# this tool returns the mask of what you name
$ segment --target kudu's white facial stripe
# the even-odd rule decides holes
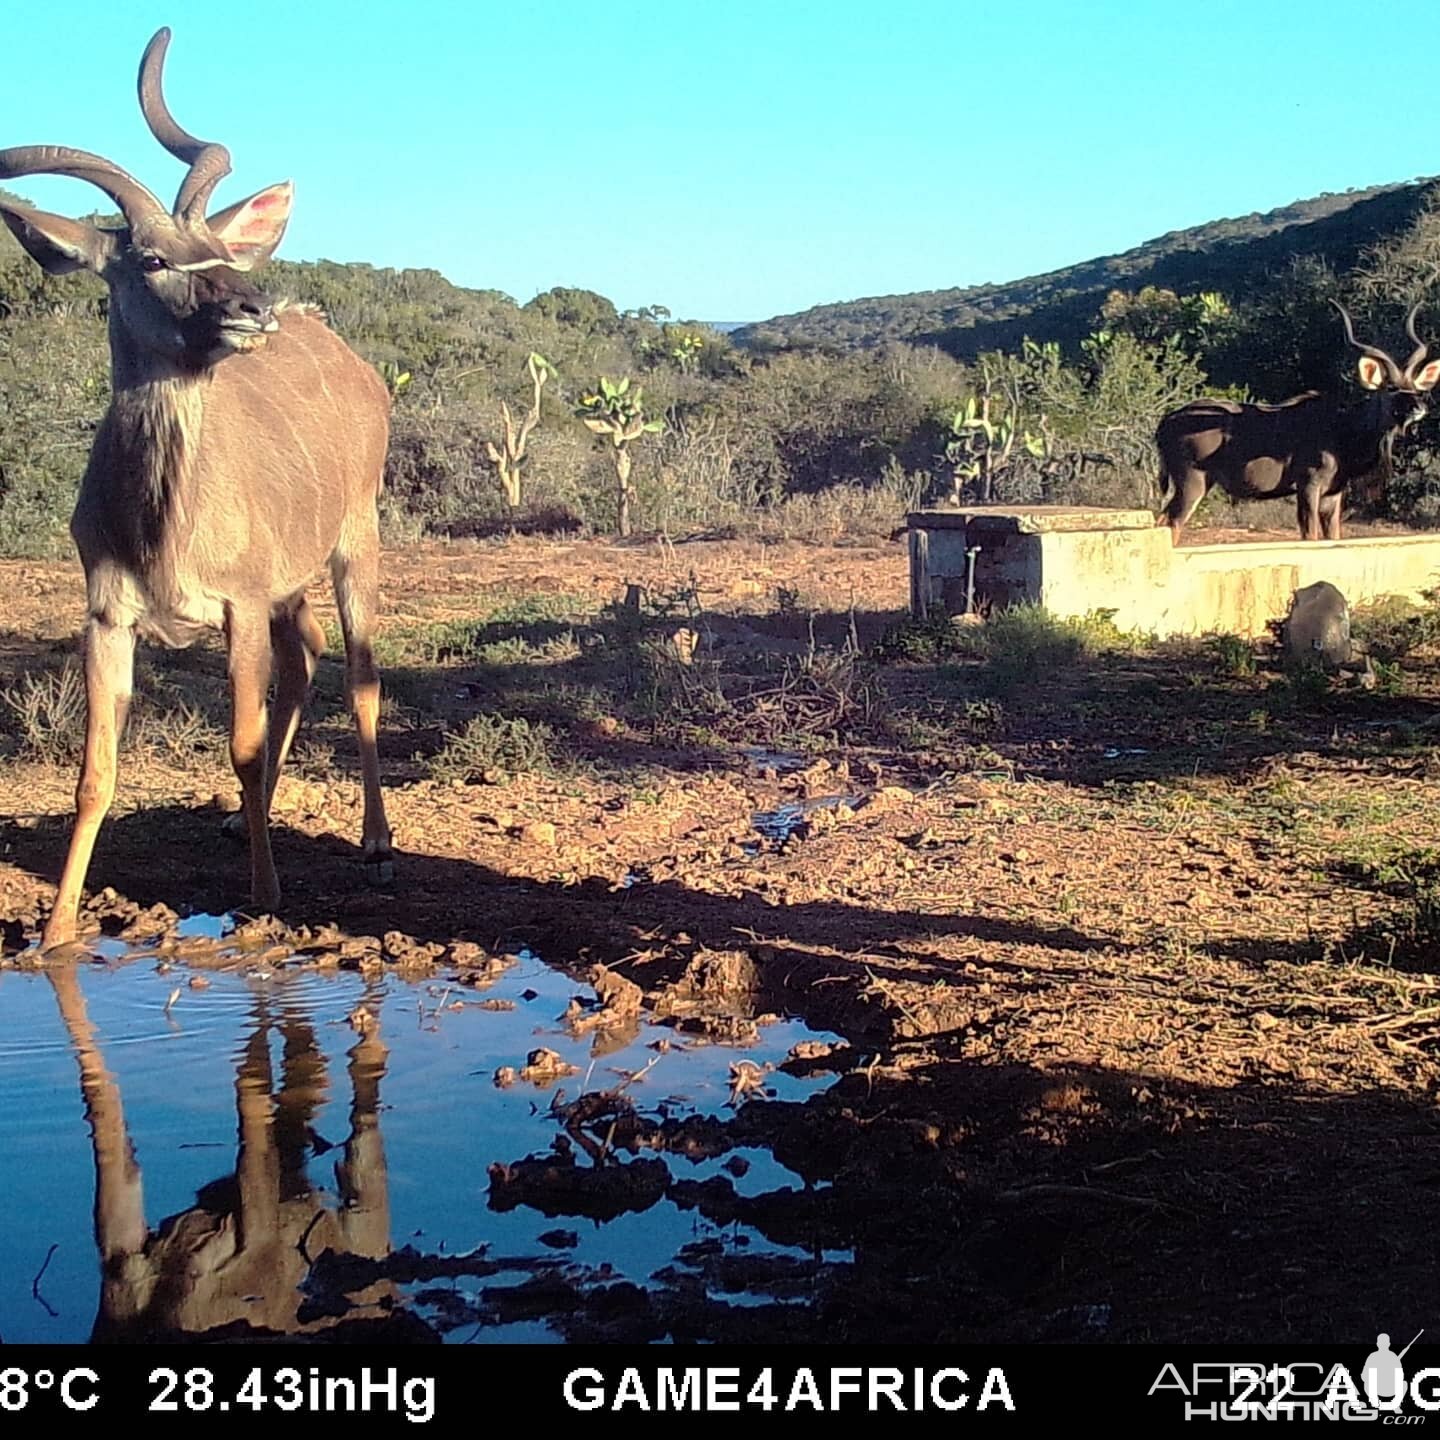
[[[174,265],[174,269],[181,272],[190,273],[197,272],[219,267],[227,268],[238,271],[248,271],[251,267],[251,262],[241,259],[210,258],[200,261]]]

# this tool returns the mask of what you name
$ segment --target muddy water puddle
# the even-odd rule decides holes
[[[780,806],[773,810],[757,812],[751,816],[751,826],[764,840],[780,845],[805,830],[817,813],[829,811],[853,810],[863,797],[856,794],[837,794],[800,800]],[[758,852],[758,842],[748,842]]]
[[[791,1019],[765,1024],[747,1047],[700,1043],[643,1015],[594,1029],[603,996],[525,952],[481,984],[245,962],[197,970],[129,956],[120,942],[104,942],[105,960],[0,973],[0,1331],[11,1343],[322,1330],[348,1338],[551,1341],[580,1338],[668,1339],[762,1303],[803,1306],[847,1255],[774,1242],[735,1215],[807,1186],[749,1134],[728,1138],[720,1127],[744,1106],[807,1098],[834,1079],[778,1069],[794,1046],[833,1040]],[[219,935],[224,926],[206,917],[184,923],[190,936]]]

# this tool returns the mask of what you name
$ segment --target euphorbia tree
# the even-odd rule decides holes
[[[998,497],[998,483],[1010,467],[1017,442],[1031,458],[1042,459],[1048,451],[1043,432],[1035,433],[1018,425],[1023,413],[1023,400],[1017,375],[995,373],[988,357],[981,357],[979,391],[969,396],[950,422],[951,437],[944,452],[951,466],[956,496],[967,482],[974,486],[982,503],[993,504]]]
[[[631,443],[647,433],[660,433],[664,428],[663,420],[647,420],[643,409],[643,386],[632,385],[629,376],[614,382],[602,376],[597,390],[585,393],[575,413],[594,434],[610,437],[612,444],[612,456],[617,478],[617,530],[622,537],[631,534],[631,507],[633,495],[630,479],[632,461],[628,450]]]
[[[503,435],[499,442],[486,441],[486,455],[496,472],[508,506],[513,510],[520,506],[522,498],[522,466],[525,459],[528,438],[538,423],[541,415],[541,399],[544,386],[556,373],[554,366],[538,353],[531,352],[526,363],[533,387],[532,405],[523,420],[517,425],[507,402],[501,400],[500,408],[503,425]]]

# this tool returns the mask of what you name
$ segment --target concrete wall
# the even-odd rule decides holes
[[[1270,622],[1286,616],[1295,590],[1322,579],[1337,585],[1353,606],[1391,594],[1418,600],[1426,590],[1440,586],[1440,537],[1413,535],[1338,541],[1289,541],[1174,547],[1169,529],[1155,526],[1148,512],[1036,507],[917,513],[910,517],[912,609],[921,614],[937,609],[956,614],[964,608],[967,554],[973,552],[976,601],[994,606],[1033,600],[1060,616],[1078,616],[1094,610],[1113,610],[1118,626],[1164,636],[1232,633],[1250,637],[1264,634]]]

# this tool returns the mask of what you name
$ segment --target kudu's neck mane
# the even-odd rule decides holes
[[[1342,406],[1340,411],[1339,432],[1344,448],[1343,460],[1348,471],[1357,478],[1373,473],[1380,479],[1389,479],[1393,466],[1393,444],[1396,430],[1393,401],[1389,391],[1375,391]]]
[[[116,557],[139,573],[151,569],[169,538],[172,542],[186,522],[185,492],[201,442],[206,399],[213,383],[211,370],[188,373],[170,364],[140,361],[117,342],[112,328],[113,395],[104,426],[103,480],[114,499],[106,510]]]

